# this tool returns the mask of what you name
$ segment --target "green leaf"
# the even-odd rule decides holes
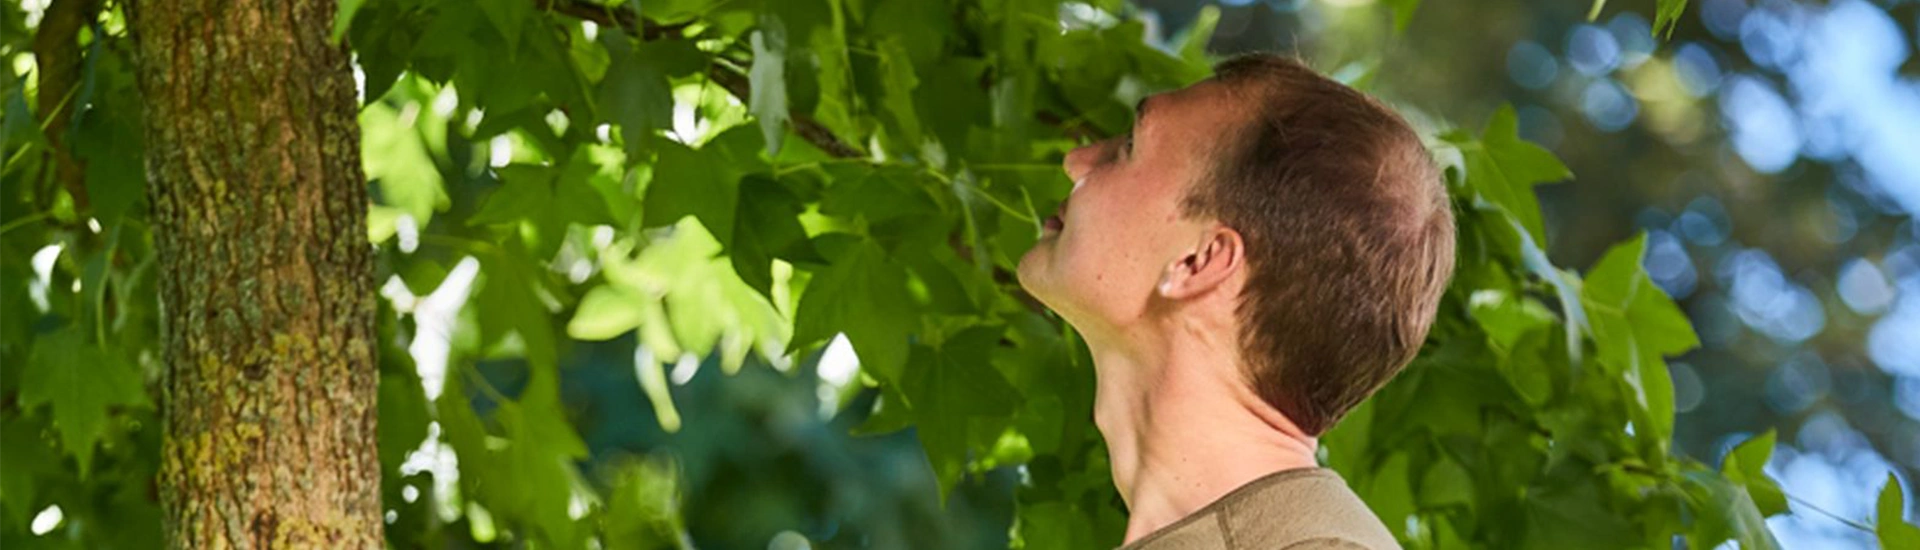
[[[1405,525],[1405,519],[1415,511],[1415,504],[1408,455],[1404,452],[1394,452],[1368,477],[1368,482],[1360,492],[1367,504],[1386,525],[1395,526]],[[1392,529],[1396,536],[1405,536],[1399,529]]]
[[[1655,35],[1664,38],[1670,38],[1674,28],[1683,14],[1689,0],[1658,0],[1658,5],[1652,30]],[[1596,0],[1595,12],[1597,13],[1599,0]]]
[[[1575,481],[1566,477],[1557,477],[1545,487],[1531,487],[1523,494],[1526,528],[1524,542],[1515,546],[1522,548],[1553,548],[1557,550],[1606,550],[1633,547],[1634,526],[1606,508],[1597,485],[1589,481]]]
[[[1581,364],[1583,347],[1581,339],[1589,330],[1591,324],[1582,299],[1577,277],[1553,265],[1545,252],[1527,232],[1519,221],[1509,216],[1502,216],[1493,221],[1489,231],[1499,237],[1511,237],[1512,247],[1518,249],[1521,262],[1526,269],[1551,285],[1562,307],[1563,323],[1566,345],[1570,363],[1577,366]],[[1530,189],[1527,194],[1531,197]]]
[[[522,0],[479,0],[479,9],[504,39],[509,59],[515,57],[526,20],[534,15],[533,2]]]
[[[478,376],[476,371],[450,372],[437,405],[437,418],[447,442],[454,449],[462,469],[460,479],[463,493],[484,506],[501,522],[558,548],[578,547],[579,527],[568,513],[570,499],[581,483],[574,462],[587,456],[587,450],[566,417],[559,401],[556,372],[550,369],[535,369],[526,387],[515,400],[495,403],[491,416],[502,432],[496,437],[473,411],[462,374]]]
[[[808,40],[817,65],[819,100],[814,112],[816,118],[833,130],[843,141],[858,141],[853,138],[860,135],[860,124],[856,121],[861,109],[855,86],[847,41],[843,2],[835,0],[831,3],[832,25],[815,28]]]
[[[915,109],[914,92],[919,84],[911,59],[902,41],[896,37],[882,41],[878,45],[882,75],[882,89],[881,106],[910,150],[915,150],[923,141],[922,129]]]
[[[1444,138],[1459,147],[1465,164],[1467,183],[1483,198],[1515,218],[1534,243],[1546,243],[1540,209],[1531,188],[1536,184],[1559,181],[1571,177],[1571,173],[1551,152],[1518,138],[1517,117],[1511,105],[1503,105],[1490,119],[1477,141],[1457,133],[1450,134]]]
[[[514,514],[533,524],[556,546],[569,548],[577,546],[577,526],[567,513],[574,486],[579,483],[573,461],[587,457],[587,449],[567,420],[559,400],[556,376],[536,374],[517,402],[504,403],[495,415],[510,442],[506,452],[506,469],[517,486],[499,503],[503,515]]]
[[[789,115],[785,74],[787,38],[780,19],[769,14],[762,17],[762,28],[749,36],[754,58],[748,72],[752,92],[749,101],[749,110],[758,121],[769,157],[778,155],[785,133],[785,128]]]
[[[607,340],[639,327],[643,319],[641,300],[645,298],[637,296],[617,285],[602,285],[594,288],[582,297],[573,317],[567,326],[567,332],[570,337],[582,340]]]
[[[1420,507],[1424,508],[1459,505],[1471,508],[1475,501],[1472,475],[1459,462],[1443,456],[1436,460],[1426,471],[1421,479],[1417,496]]]
[[[1764,469],[1775,446],[1776,434],[1772,429],[1762,434],[1751,438],[1735,447],[1723,460],[1720,469],[1721,473],[1730,481],[1745,488],[1762,516],[1770,516],[1788,511],[1787,501],[1784,494],[1773,479],[1764,473]]]
[[[674,548],[679,546],[684,528],[678,467],[671,459],[650,457],[643,460],[629,460],[618,466],[616,480],[609,489],[607,513],[601,521],[606,547],[645,549]]]
[[[1394,33],[1398,34],[1404,32],[1415,12],[1421,4],[1421,0],[1386,0],[1385,4],[1392,11],[1394,26]]]
[[[1664,359],[1697,346],[1698,340],[1684,314],[1653,282],[1641,266],[1647,237],[1643,234],[1633,240],[1613,247],[1588,275],[1584,290],[1602,363],[1610,368],[1609,372],[1619,373],[1635,393],[1636,403],[1645,416],[1645,438],[1663,448],[1671,433],[1673,410],[1673,389]]]
[[[1533,299],[1516,296],[1503,290],[1489,289],[1474,291],[1469,300],[1469,311],[1485,333],[1496,351],[1505,354],[1514,348],[1524,334],[1553,324],[1557,320],[1547,308]]]
[[[997,347],[1002,330],[992,326],[974,326],[950,337],[937,348],[921,345],[913,346],[905,382],[919,437],[929,456],[944,499],[966,469],[970,440],[977,434],[971,430],[974,420],[981,418],[999,418],[1006,421],[1018,403],[1018,392],[990,362],[990,354]]]
[[[895,383],[902,381],[908,353],[908,334],[918,325],[906,287],[907,278],[904,270],[891,262],[883,251],[872,240],[856,239],[837,257],[832,265],[808,284],[798,303],[789,353],[827,340],[837,333],[844,332],[855,350],[863,370],[886,382]],[[837,234],[829,237],[847,238],[852,236]]]
[[[799,199],[775,180],[756,176],[750,176],[741,180],[740,201],[734,234],[734,246],[730,252],[733,269],[743,281],[762,295],[772,299],[772,261],[777,258],[791,262],[823,262],[809,240],[798,218],[805,208]]]
[[[1880,546],[1884,550],[1907,549],[1920,548],[1920,527],[1904,520],[1904,499],[1899,479],[1889,471],[1886,484],[1878,496],[1875,532],[1879,538]]]
[[[104,435],[112,408],[145,406],[148,402],[141,373],[120,354],[91,342],[85,327],[70,325],[40,339],[35,343],[29,363],[20,381],[20,406],[29,411],[44,404],[50,406],[52,419],[66,452],[75,457],[82,477],[88,476],[95,445]]]
[[[420,379],[410,371],[391,370],[382,373],[379,384],[377,436],[379,455],[383,471],[396,471],[407,455],[417,449],[428,434],[429,408]],[[383,350],[381,357],[382,362],[391,360],[404,362],[406,367],[412,368],[412,360],[405,358],[388,359],[389,353]],[[404,348],[397,348],[402,356],[407,352]]]
[[[740,176],[737,168],[714,151],[716,143],[699,150],[665,139],[655,139],[655,149],[658,155],[643,203],[645,226],[652,227],[671,225],[688,215],[694,216],[723,247],[731,246],[739,197]]]
[[[917,66],[928,66],[941,57],[947,37],[959,35],[963,31],[954,27],[954,21],[958,19],[950,2],[918,0],[872,0],[871,12],[866,25],[867,33],[876,44],[889,39],[898,39],[908,55],[899,61]]]
[[[0,502],[5,502],[0,511],[6,514],[4,519],[14,526],[26,526],[44,505],[41,499],[44,487],[54,480],[71,477],[61,463],[63,457],[52,439],[42,436],[47,430],[46,417],[38,415],[16,414],[0,419],[0,447],[5,449],[6,468],[0,468]]]
[[[384,103],[371,103],[360,112],[362,163],[370,181],[377,185],[378,194],[375,199],[376,204],[394,208],[412,217],[418,227],[426,227],[435,212],[446,210],[451,204],[435,162],[428,152],[421,131],[414,126],[401,124],[399,112]]]
[[[1690,502],[1698,514],[1696,521],[1698,525],[1687,534],[1693,548],[1710,548],[1730,539],[1738,542],[1741,548],[1752,550],[1769,550],[1778,548],[1779,544],[1767,527],[1764,518],[1746,488],[1710,472],[1693,471],[1683,475],[1684,489]]]
[[[68,138],[77,144],[86,144],[74,148],[73,155],[85,163],[84,184],[93,209],[89,214],[105,226],[117,224],[120,218],[134,210],[144,197],[146,180],[141,160],[144,153],[143,136],[137,119],[125,115],[125,111],[114,112],[97,106],[79,118],[76,131]]]
[[[482,343],[491,346],[510,333],[519,335],[525,358],[535,366],[535,371],[555,368],[558,364],[557,349],[548,308],[536,292],[544,263],[533,260],[517,247],[511,245],[500,250],[493,250],[477,255],[484,278],[475,297]]]
[[[1206,49],[1212,38],[1220,18],[1219,6],[1207,5],[1201,8],[1194,21],[1189,27],[1180,45],[1179,52],[1181,59],[1192,65],[1205,65],[1209,62]]]
[[[329,39],[329,44],[338,45],[346,33],[354,16],[367,0],[340,0]]]
[[[468,219],[468,225],[480,225],[510,223],[526,220],[535,221],[542,219],[552,206],[554,191],[553,187],[554,175],[547,167],[527,164],[513,164],[496,169],[503,185],[488,196],[484,205]]]
[[[602,33],[599,39],[609,56],[609,67],[597,90],[596,103],[604,112],[607,119],[619,125],[623,142],[628,158],[641,158],[643,149],[658,130],[671,128],[673,97],[665,71],[671,57],[662,48],[650,45],[637,46],[616,28]]]
[[[539,256],[546,257],[556,252],[571,224],[590,225],[614,223],[605,195],[589,181],[593,176],[593,167],[580,165],[591,162],[586,154],[575,154],[567,167],[558,169],[550,166],[517,163],[495,169],[503,185],[489,195],[484,205],[468,221],[469,225],[512,225],[524,222],[530,224],[536,238],[527,242]]]

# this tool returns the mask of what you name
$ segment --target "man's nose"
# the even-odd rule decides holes
[[[1071,180],[1076,182],[1080,181],[1091,167],[1091,161],[1100,143],[1096,142],[1078,147],[1071,151],[1064,157],[1062,168]]]

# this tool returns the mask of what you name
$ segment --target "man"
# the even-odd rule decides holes
[[[1095,419],[1109,445],[1114,482],[1130,510],[1127,549],[1398,548],[1391,534],[1335,472],[1316,466],[1316,438],[1405,366],[1424,339],[1453,266],[1454,226],[1440,176],[1415,132],[1388,108],[1287,58],[1254,54],[1223,62],[1212,79],[1139,102],[1133,132],[1071,151],[1063,163],[1075,189],[1018,267],[1021,284],[1078,329],[1092,352],[1098,379]]]

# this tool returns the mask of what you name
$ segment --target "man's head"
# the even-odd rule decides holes
[[[1228,316],[1218,325],[1235,327],[1247,382],[1263,400],[1283,413],[1308,435],[1320,434],[1399,371],[1422,344],[1453,266],[1454,227],[1439,174],[1414,130],[1386,107],[1287,58],[1254,54],[1217,65],[1214,79],[1141,101],[1132,133],[1073,150],[1063,163],[1075,189],[1039,243],[1020,261],[1020,280],[1027,289],[1094,340],[1124,337],[1131,330],[1172,315]]]

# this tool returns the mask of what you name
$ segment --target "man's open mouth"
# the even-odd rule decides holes
[[[1064,223],[1063,219],[1067,212],[1068,206],[1068,201],[1063,201],[1059,206],[1055,214],[1047,217],[1042,221],[1043,231],[1058,232],[1064,228]]]

